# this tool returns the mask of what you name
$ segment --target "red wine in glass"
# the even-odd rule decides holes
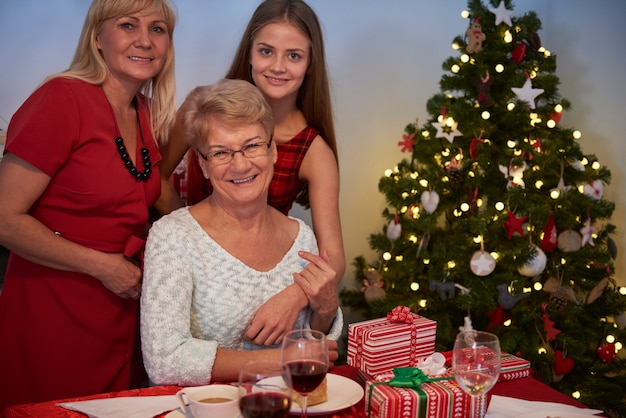
[[[237,384],[239,388],[239,408],[243,418],[280,417],[288,417],[292,402],[292,395],[291,380],[288,368],[278,361],[253,360],[243,364],[240,370]]]
[[[327,372],[329,363],[326,335],[320,331],[308,329],[297,329],[288,332],[283,339],[281,353],[281,363],[288,371],[289,377],[293,390],[301,395],[299,402],[301,409],[301,418],[307,417],[307,396],[322,383]]]
[[[292,380],[293,389],[300,394],[309,394],[319,386],[325,378],[327,371],[327,365],[319,361],[307,360],[300,360],[286,363],[290,373]]]
[[[240,410],[244,418],[271,418],[275,417],[280,418],[286,418],[288,417],[291,405],[291,400],[287,395],[278,393],[259,393],[261,392],[248,394],[240,398],[239,405]]]

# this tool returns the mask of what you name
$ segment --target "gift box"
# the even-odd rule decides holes
[[[476,400],[473,404],[471,397],[460,388],[454,379],[433,381],[423,383],[418,387],[394,387],[380,382],[390,380],[395,375],[385,373],[380,375],[375,379],[366,382],[366,392],[365,415],[370,418],[465,418],[470,417],[472,408],[477,410],[481,407]],[[486,409],[490,398],[488,393],[485,397]]]
[[[498,381],[507,381],[526,377],[530,376],[531,366],[530,361],[524,359],[506,352],[502,352],[501,357],[501,369]],[[447,351],[449,352],[443,353],[446,358],[446,366],[451,368],[452,362],[452,351]]]
[[[436,322],[408,311],[408,307],[398,307],[386,318],[375,319],[348,324],[348,336],[347,363],[372,376],[387,372],[397,367],[415,367],[419,360],[432,355],[435,349],[436,329]],[[399,308],[403,308],[402,321],[397,321],[397,315],[392,313]]]
[[[498,381],[513,380],[530,376],[531,366],[529,361],[511,354],[503,352],[501,358],[501,372]]]

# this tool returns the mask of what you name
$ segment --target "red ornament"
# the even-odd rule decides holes
[[[552,252],[558,245],[557,234],[557,230],[555,224],[554,218],[552,213],[550,213],[548,221],[544,229],[544,235],[541,244],[543,250],[547,252]]]
[[[473,138],[470,144],[469,151],[470,155],[472,159],[476,159],[478,151],[478,147],[479,143],[483,143],[485,141],[481,138],[475,138],[477,137]]]
[[[563,353],[559,350],[555,350],[554,354],[555,360],[553,367],[555,375],[564,375],[570,373],[573,369],[575,364],[572,358],[564,358]]]
[[[555,336],[562,332],[554,327],[554,322],[546,315],[542,316],[542,320],[544,324],[544,329],[546,333],[546,338],[548,341],[553,340],[557,337]]]
[[[403,140],[398,142],[398,146],[402,147],[401,148],[401,152],[413,152],[413,148],[415,144],[415,140],[414,139],[415,133],[413,133],[409,135],[403,133],[402,138]]]
[[[531,35],[527,40],[529,46],[535,50],[539,50],[539,49],[542,45],[540,38],[536,32],[535,32],[531,34]]]
[[[524,232],[522,226],[527,217],[516,217],[513,212],[508,212],[508,219],[504,223],[505,227],[507,231],[507,238],[510,240],[514,233],[517,232],[524,237]]]
[[[554,112],[550,115],[549,119],[552,120],[557,124],[559,124],[561,120],[562,114],[562,112]]]
[[[545,302],[542,306],[543,313],[542,316],[542,321],[544,325],[544,330],[546,333],[546,337],[547,341],[555,340],[556,337],[561,331],[554,327],[554,323],[549,317],[546,311],[547,304]]]
[[[541,140],[542,139],[538,138],[533,141],[531,141],[531,145],[533,149],[529,155],[529,160],[531,160],[534,158],[534,154],[537,153],[541,153],[542,151]]]
[[[495,80],[491,77],[488,71],[484,77],[479,77],[473,80],[476,87],[478,94],[477,98],[480,105],[484,107],[491,105],[491,99],[490,90]]]
[[[615,360],[616,354],[615,343],[604,343],[603,345],[599,346],[597,350],[597,354],[601,361],[607,363],[611,363]]]
[[[521,42],[514,48],[511,59],[516,63],[521,63],[523,60],[526,54],[526,50],[527,48],[525,43]]]
[[[511,316],[505,312],[504,308],[500,305],[498,305],[497,309],[493,312],[485,314],[490,320],[490,321],[485,331],[489,331],[495,327],[503,326],[505,321],[511,318]]]

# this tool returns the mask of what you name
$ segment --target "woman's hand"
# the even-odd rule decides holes
[[[308,299],[309,305],[313,312],[311,319],[311,327],[327,333],[334,320],[339,304],[336,283],[336,273],[331,264],[326,250],[323,249],[320,256],[304,251],[299,251],[299,256],[309,262],[305,268],[300,272],[294,274],[295,281],[302,288]]]
[[[142,272],[139,266],[131,260],[122,254],[115,254],[103,253],[104,257],[104,265],[97,271],[92,273],[93,276],[102,282],[105,287],[117,295],[125,299],[131,298],[138,299],[141,293],[141,284]]]
[[[308,305],[308,301],[306,296],[298,285],[291,285],[272,297],[260,307],[254,316],[244,336],[244,338],[249,340],[258,345],[262,345],[269,346],[280,343],[287,332],[291,331],[297,319],[299,312]]]

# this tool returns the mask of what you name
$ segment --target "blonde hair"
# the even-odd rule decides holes
[[[85,19],[77,47],[72,62],[67,70],[50,76],[47,80],[58,77],[64,77],[78,79],[94,85],[101,85],[109,75],[109,69],[96,45],[96,39],[102,28],[104,22],[109,19],[146,10],[155,11],[162,13],[166,21],[170,45],[163,67],[152,79],[146,81],[140,88],[140,92],[150,99],[150,111],[151,125],[155,138],[161,143],[167,139],[171,127],[174,121],[176,108],[173,33],[177,18],[175,9],[168,0],[93,0]]]
[[[211,124],[214,120],[229,126],[251,125],[258,123],[262,124],[269,138],[273,137],[274,127],[274,122],[272,110],[259,90],[253,85],[247,81],[222,79],[214,84],[194,88],[188,95],[183,105],[183,124],[187,140],[192,148],[197,149],[206,142]]]

